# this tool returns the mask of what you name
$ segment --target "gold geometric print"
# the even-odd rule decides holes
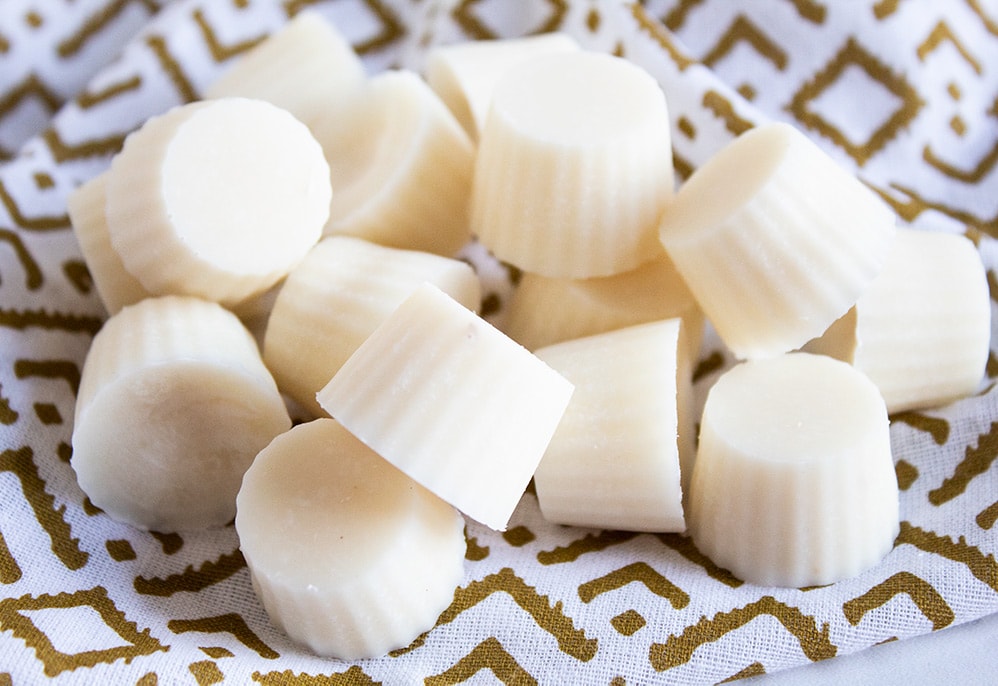
[[[736,137],[753,127],[753,122],[738,115],[731,100],[715,90],[710,90],[704,93],[702,103],[704,107],[724,122],[727,130]]]
[[[154,0],[114,0],[86,21],[81,29],[60,43],[57,49],[59,56],[64,59],[73,56],[82,50],[90,39],[96,36],[121,13],[131,4],[141,4],[145,6],[149,14],[155,13],[157,6]]]
[[[942,46],[943,42],[949,42],[978,75],[982,74],[983,68],[977,59],[963,45],[945,22],[940,21],[935,27],[923,43],[919,45],[916,52],[920,60],[924,62],[929,55]]]
[[[451,12],[452,17],[468,37],[478,40],[494,39],[499,36],[476,11],[476,5],[482,4],[483,0],[461,0]],[[568,4],[566,0],[544,0],[545,5],[550,6],[550,14],[539,25],[532,29],[529,33],[546,33],[558,30],[568,9]]]
[[[689,595],[646,563],[642,562],[635,562],[593,580],[586,582],[579,586],[578,593],[581,600],[587,604],[600,595],[622,588],[633,582],[641,583],[652,593],[670,602],[673,608],[681,609],[687,606],[690,600]]]
[[[406,26],[392,8],[387,5],[381,0],[363,0],[363,4],[367,7],[370,12],[381,24],[380,32],[368,39],[353,45],[354,50],[360,55],[371,53],[386,47],[401,40],[407,33]],[[287,13],[292,17],[306,3],[301,0],[290,0],[287,4]]]
[[[248,51],[263,40],[266,37],[262,35],[255,38],[237,42],[231,45],[224,45],[218,36],[216,31],[208,22],[202,10],[198,9],[193,13],[193,17],[199,28],[213,58],[217,62],[222,62]]]
[[[70,223],[67,213],[29,217],[22,213],[15,199],[10,193],[4,183],[0,180],[0,200],[18,227],[27,230],[43,232],[48,231],[69,229]]]
[[[33,377],[51,379],[62,379],[67,383],[74,396],[78,393],[81,376],[80,369],[76,362],[69,360],[41,360],[17,359],[14,365],[14,371],[17,378],[22,379]]]
[[[0,453],[0,472],[9,472],[15,475],[20,481],[23,494],[33,511],[38,523],[50,538],[52,551],[68,570],[82,569],[86,564],[90,555],[79,548],[79,539],[73,538],[71,528],[64,518],[66,506],[55,507],[55,497],[46,492],[46,483],[40,476],[34,461],[34,450],[29,446],[24,446],[16,450],[10,449]]]
[[[712,618],[703,617],[696,625],[689,626],[678,636],[672,635],[663,643],[652,643],[649,652],[650,661],[655,670],[662,671],[684,664],[689,661],[698,647],[716,641],[727,633],[738,629],[758,617],[770,615],[779,621],[799,643],[804,653],[812,662],[833,657],[837,654],[837,647],[831,643],[827,622],[819,630],[815,619],[802,613],[798,608],[787,605],[768,595],[741,608],[719,613]]]
[[[923,150],[923,160],[941,173],[954,180],[969,184],[979,183],[983,179],[998,165],[998,139],[994,144],[970,170],[960,169],[938,158],[929,145],[925,146]]]
[[[42,270],[25,245],[20,235],[13,231],[6,229],[0,229],[0,241],[9,244],[13,249],[25,273],[25,286],[30,290],[37,290],[42,286],[43,282]]]
[[[4,538],[0,532],[0,583],[6,584],[10,584],[14,583],[22,578],[23,572],[15,559],[11,553]]]
[[[711,560],[697,549],[691,537],[678,534],[656,534],[655,537],[665,545],[680,554],[690,562],[702,568],[709,577],[732,588],[737,588],[743,585],[743,581],[732,575],[729,571],[719,567]]]
[[[359,667],[354,665],[344,672],[317,676],[302,673],[297,675],[289,670],[267,673],[253,672],[252,679],[263,686],[380,686],[380,682],[376,682]]]
[[[976,448],[968,446],[965,450],[965,457],[955,468],[953,475],[945,479],[941,485],[928,493],[928,500],[935,505],[941,505],[963,493],[971,481],[976,477],[985,473],[998,456],[998,422],[992,422],[988,431],[978,436],[978,444]]]
[[[743,15],[739,15],[720,38],[717,43],[701,60],[706,66],[713,66],[730,53],[739,43],[743,42],[751,46],[757,53],[770,62],[778,69],[782,71],[786,68],[788,60],[787,53],[754,24]]]
[[[538,593],[536,589],[526,584],[512,569],[507,567],[480,580],[471,581],[466,587],[457,589],[452,604],[439,616],[436,626],[441,626],[452,622],[462,613],[474,607],[496,593],[506,593],[533,619],[537,626],[555,638],[561,651],[583,662],[591,660],[596,654],[597,640],[587,638],[584,631],[575,628],[571,619],[563,613],[561,603],[550,604],[547,597]],[[418,638],[408,647],[392,652],[392,656],[398,656],[416,649],[425,642],[426,634]]]
[[[934,631],[943,628],[952,623],[955,617],[954,612],[932,585],[910,572],[904,571],[895,574],[875,586],[865,593],[843,604],[843,612],[851,625],[857,626],[867,612],[883,605],[899,594],[906,594],[930,621]]]
[[[91,589],[53,595],[25,596],[0,600],[0,629],[10,631],[34,650],[38,659],[44,664],[44,673],[52,678],[65,671],[123,660],[128,661],[137,657],[168,649],[152,636],[148,628],[141,631],[118,610],[104,587],[98,586]],[[76,608],[92,608],[104,624],[128,644],[96,649],[92,648],[75,654],[68,654],[57,650],[50,639],[23,613],[40,610],[61,610],[69,612]],[[86,628],[82,626],[81,631],[86,632]]]
[[[146,38],[146,43],[160,62],[164,72],[174,86],[184,102],[191,102],[198,99],[198,94],[189,78],[183,71],[178,61],[169,51],[166,40],[162,36],[154,35]]]
[[[182,573],[161,578],[157,577],[149,578],[141,576],[135,578],[133,584],[136,591],[144,595],[167,597],[179,592],[196,592],[225,580],[246,567],[246,563],[240,551],[237,549],[231,553],[223,554],[215,561],[206,561],[199,567],[195,569],[193,565],[188,565]]]
[[[942,418],[933,417],[923,413],[914,411],[907,411],[895,415],[891,417],[891,422],[900,422],[908,425],[918,430],[928,433],[937,445],[944,445],[948,439],[950,431],[950,425],[948,421]]]
[[[74,102],[82,109],[85,110],[96,106],[127,92],[136,91],[142,87],[142,80],[140,76],[133,76],[118,83],[111,84],[98,91],[90,90],[85,90],[78,95]]]
[[[661,23],[650,17],[639,2],[634,2],[629,5],[633,16],[641,30],[655,41],[681,72],[693,65],[697,62],[686,55],[676,44],[671,34],[667,32]]]
[[[984,509],[976,516],[975,520],[979,527],[985,530],[988,530],[992,528],[998,520],[998,500]]]
[[[859,166],[864,165],[867,160],[880,150],[914,119],[918,112],[925,104],[916,90],[907,83],[903,76],[893,74],[890,69],[864,48],[853,38],[849,38],[837,55],[818,73],[795,93],[788,108],[802,124],[829,138],[853,158]],[[875,83],[900,100],[897,108],[870,133],[866,141],[853,142],[835,123],[810,110],[810,104],[835,85],[851,66],[858,68]]]
[[[638,533],[614,530],[606,530],[596,534],[588,533],[583,538],[572,541],[568,546],[561,546],[552,550],[538,552],[537,559],[541,564],[550,565],[572,562],[585,553],[600,551],[612,546],[626,542],[636,537]]]
[[[239,614],[233,613],[228,613],[222,615],[205,617],[194,619],[178,619],[170,620],[167,625],[169,629],[175,633],[195,632],[212,633],[226,633],[230,634],[244,645],[252,650],[265,659],[277,659],[281,655],[268,646],[256,635]]]
[[[61,104],[59,96],[46,87],[44,83],[35,75],[31,74],[15,87],[9,89],[4,97],[0,98],[0,120],[6,117],[24,104],[29,101],[39,102],[50,113],[56,111]],[[0,160],[13,158],[14,152],[0,148]]]
[[[89,158],[101,158],[115,154],[122,148],[126,134],[113,135],[101,138],[89,139],[77,144],[68,143],[64,141],[58,131],[53,128],[48,128],[41,135],[43,140],[47,145],[54,159],[58,162],[64,162]]]
[[[632,635],[645,626],[646,620],[636,611],[632,609],[613,617],[610,621],[611,625],[621,634],[627,636]]]
[[[514,658],[495,637],[489,637],[474,647],[472,651],[457,661],[454,665],[443,672],[425,679],[425,686],[449,686],[465,682],[483,669],[490,670],[504,684],[530,685],[537,684],[536,679],[520,666]]]
[[[977,547],[969,545],[962,535],[957,542],[947,536],[942,536],[913,525],[909,522],[903,520],[900,525],[900,532],[894,545],[910,544],[921,550],[932,553],[964,565],[979,580],[998,592],[998,565],[993,554],[985,554]]]

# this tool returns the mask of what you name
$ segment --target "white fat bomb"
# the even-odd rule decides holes
[[[263,357],[281,389],[317,417],[325,414],[316,401],[316,394],[334,375],[361,343],[423,282],[433,283],[470,310],[478,310],[481,298],[480,282],[472,267],[464,261],[423,252],[390,248],[347,236],[332,236],[322,240],[287,278],[271,312],[264,340]]]
[[[507,71],[495,86],[491,106],[481,133],[473,183],[471,217],[472,233],[498,258],[527,271],[551,277],[580,278],[606,276],[632,269],[662,254],[656,231],[663,209],[673,190],[671,133],[665,97],[657,81],[641,68],[616,56],[578,50],[535,57]]]
[[[377,657],[407,645],[432,626],[453,600],[455,588],[463,581],[466,546],[463,518],[455,509],[387,463],[331,418],[322,418],[295,427],[262,450],[246,474],[237,499],[236,531],[256,592],[273,623],[298,642],[320,656],[351,660]]]
[[[540,508],[546,519],[561,524],[610,529],[658,532],[680,532],[685,530],[680,466],[692,466],[694,429],[690,407],[691,369],[682,336],[680,319],[668,319],[568,341],[539,349],[535,354],[575,385],[574,395],[533,477]]]
[[[329,162],[333,200],[324,235],[349,235],[390,246],[452,256],[469,241],[468,210],[474,149],[466,133],[441,100],[415,72],[393,69],[373,77],[349,106],[331,112],[313,128]]]
[[[435,286],[423,283],[369,336],[316,397],[322,408],[395,466],[469,516],[494,529],[504,530],[564,413],[572,393],[572,384],[521,346]]]
[[[829,584],[858,574],[878,563],[892,548],[899,529],[899,494],[892,456],[886,406],[875,385],[853,366],[823,355],[790,353],[777,357],[740,363],[722,375],[710,390],[703,411],[698,448],[688,502],[687,522],[697,549],[744,581],[765,586],[797,587]]]
[[[283,27],[243,54],[208,87],[205,93],[205,99],[239,96],[264,100],[288,111],[309,126],[354,96],[366,80],[365,68],[347,40],[333,25],[316,12],[305,11],[298,14]]]
[[[501,328],[509,336],[531,350],[556,343],[647,322],[678,317],[684,320],[684,336],[692,357],[696,357],[700,347],[704,325],[704,316],[697,302],[668,257],[664,255],[633,270],[612,276],[584,279],[553,278],[524,272],[507,304]]]
[[[873,192],[789,124],[772,123],[747,131],[717,153],[682,185],[662,217],[660,239],[723,341],[740,360],[773,356],[796,349],[820,334],[851,307],[883,268],[895,233],[895,215]]]
[[[105,209],[107,171],[86,182],[73,191],[67,200],[67,210],[74,233],[81,248],[81,252],[102,303],[109,314],[115,314],[127,305],[135,303],[151,295],[125,267],[110,240]]]
[[[493,91],[498,80],[511,68],[533,57],[549,53],[578,50],[580,45],[571,36],[561,33],[547,33],[520,38],[470,41],[432,47],[429,51],[424,72],[427,82],[448,106],[473,140],[477,140],[487,114]]]
[[[236,316],[215,303],[184,296],[162,296],[125,307],[107,321],[92,343],[83,367],[72,438],[72,464],[80,486],[94,504],[115,519],[143,529],[165,532],[190,530],[227,525],[235,514],[235,499],[243,474],[259,450],[292,425],[276,384],[260,358],[255,341]]]
[[[114,157],[106,184],[106,214],[111,242],[127,270],[151,293],[192,295],[232,306],[265,291],[285,276],[318,241],[329,212],[330,197],[329,170],[319,145],[305,126],[286,111],[264,101],[241,98],[226,98],[182,105],[153,118],[126,138],[122,151]]]
[[[827,354],[850,363],[870,377],[884,395],[889,413],[937,406],[975,392],[983,379],[990,349],[991,303],[985,268],[972,242],[963,236],[901,228],[883,270],[850,311],[829,328],[822,337],[805,345],[805,350]]]

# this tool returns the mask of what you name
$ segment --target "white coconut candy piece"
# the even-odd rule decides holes
[[[416,73],[394,69],[374,76],[350,105],[332,112],[313,127],[330,165],[333,200],[324,235],[349,235],[390,246],[453,256],[470,238],[467,215],[474,153],[470,139],[442,101]]]
[[[468,41],[452,44],[435,46],[429,50],[424,71],[427,82],[451,110],[473,141],[477,141],[486,117],[496,83],[511,68],[534,57],[550,53],[581,49],[573,37],[563,33],[546,33],[520,38]]]
[[[721,376],[709,392],[702,416],[698,452],[693,470],[687,522],[697,548],[717,564],[745,581],[765,586],[797,587],[828,584],[857,575],[875,565],[891,550],[899,528],[899,499],[885,403],[875,385],[854,367],[829,357],[800,352],[740,363]]]
[[[366,72],[362,62],[349,43],[336,27],[316,12],[305,11],[298,14],[279,30],[237,58],[205,91],[205,99],[239,96],[264,100],[289,111],[309,127],[355,95],[366,81]]]
[[[661,241],[721,338],[739,359],[773,356],[796,349],[820,334],[849,309],[883,268],[895,233],[895,217],[891,210],[871,191],[799,131],[785,123],[771,123],[743,133],[699,168],[681,187],[662,216]]]
[[[467,515],[496,530],[504,530],[561,419],[572,393],[572,384],[525,349],[432,284],[421,284],[364,342],[316,396],[323,409],[391,463]]]
[[[294,640],[320,656],[350,660],[377,657],[407,645],[430,628],[453,600],[454,592],[463,579],[466,548],[463,518],[454,508],[398,471],[332,419],[322,418],[295,427],[262,450],[246,474],[237,499],[236,529],[256,593],[272,621]]]
[[[115,519],[143,529],[165,532],[201,529],[229,524],[235,514],[235,499],[243,474],[259,450],[292,424],[274,380],[262,362],[255,341],[236,316],[215,303],[184,296],[162,296],[127,306],[108,320],[93,341],[83,367],[74,423],[72,464],[80,486],[94,504]]]
[[[128,272],[110,240],[105,209],[107,172],[103,172],[75,189],[67,199],[67,210],[74,233],[80,246],[82,255],[93,280],[97,292],[107,312],[113,316],[125,306],[135,303],[150,295],[140,282]]]
[[[556,343],[647,322],[678,317],[683,318],[684,336],[692,357],[696,357],[700,347],[704,326],[704,314],[668,256],[664,255],[632,270],[611,276],[586,279],[553,278],[531,273],[524,273],[508,301],[500,329],[531,350]]]
[[[534,480],[540,508],[545,518],[559,524],[635,531],[680,532],[685,530],[680,466],[692,466],[694,429],[690,408],[691,398],[690,363],[681,333],[680,318],[642,324],[540,348],[535,354],[575,385],[575,391],[564,416],[535,473]]]
[[[329,171],[320,147],[307,128],[284,109],[262,101],[243,98],[225,98],[182,105],[151,119],[127,137],[121,152],[113,159],[106,187],[106,213],[111,242],[126,268],[150,293],[193,295],[232,306],[267,290],[283,278],[319,239],[330,209]]]
[[[477,310],[481,300],[481,288],[477,275],[467,262],[430,253],[386,247],[348,236],[332,236],[323,239],[289,275],[272,309],[264,338],[263,357],[281,389],[316,416],[325,415],[315,397],[366,338],[422,283],[431,282],[470,310]]]
[[[805,350],[827,354],[850,363],[869,376],[881,391],[890,413],[938,406],[975,392],[983,379],[990,349],[991,303],[985,268],[971,241],[959,235],[901,228],[882,272],[845,316],[836,321],[820,338],[806,344]]]
[[[495,86],[491,106],[481,133],[475,167],[471,213],[471,231],[496,257],[529,272],[551,277],[584,278],[610,275],[632,269],[662,254],[656,229],[666,202],[674,191],[670,125],[665,97],[658,83],[640,67],[616,56],[579,50],[555,53],[533,58],[507,71]]]

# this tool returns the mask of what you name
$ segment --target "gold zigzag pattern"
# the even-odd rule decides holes
[[[250,39],[236,42],[230,45],[224,44],[220,39],[217,32],[208,22],[202,10],[194,10],[193,17],[200,30],[211,55],[216,62],[222,62],[245,52],[249,50],[261,42],[267,36],[263,35]]]
[[[281,656],[260,639],[247,624],[241,615],[234,613],[229,613],[221,615],[192,619],[178,619],[170,620],[167,625],[169,629],[175,633],[195,632],[210,633],[227,633],[231,635],[244,645],[266,659],[276,659]]]
[[[81,377],[81,373],[77,363],[71,360],[43,360],[17,359],[14,364],[15,376],[19,379],[31,378],[62,379],[68,384],[74,396],[78,393]]]
[[[595,656],[598,644],[597,640],[587,638],[584,631],[575,628],[573,622],[564,612],[560,600],[552,606],[547,597],[538,593],[535,588],[528,585],[510,568],[505,568],[478,581],[473,581],[466,587],[457,589],[452,603],[439,617],[436,626],[441,626],[452,622],[462,613],[477,605],[492,595],[500,592],[508,594],[518,606],[530,615],[540,628],[555,638],[561,651],[583,662],[587,662]],[[398,656],[412,651],[422,646],[428,634],[424,634],[406,648],[391,652],[391,656]]]
[[[998,567],[994,555],[982,553],[980,549],[967,543],[963,535],[956,541],[949,537],[940,535],[913,525],[909,522],[902,521],[895,545],[907,544],[964,565],[979,580],[998,592]]]
[[[268,673],[254,672],[252,676],[253,680],[263,686],[380,686],[359,667],[354,665],[344,672],[325,675],[296,674],[289,670]]]
[[[76,104],[82,109],[89,109],[114,98],[124,93],[138,90],[142,84],[142,77],[137,75],[114,84],[112,84],[98,91],[86,90],[81,93],[76,99]]]
[[[14,198],[7,189],[4,183],[0,180],[0,201],[6,209],[17,226],[25,230],[42,232],[47,231],[68,229],[71,225],[67,214],[57,215],[42,215],[35,217],[28,217],[22,213]]]
[[[950,425],[948,421],[942,418],[932,417],[921,412],[911,411],[907,411],[896,414],[892,417],[892,421],[903,423],[908,425],[920,431],[928,433],[937,445],[944,445],[948,439],[950,431]]]
[[[73,538],[71,529],[65,518],[66,506],[55,507],[55,498],[46,491],[46,481],[41,478],[34,460],[34,451],[29,445],[15,450],[9,449],[0,454],[0,472],[8,472],[17,477],[20,482],[23,495],[32,509],[39,526],[49,535],[52,551],[68,570],[78,570],[85,566],[90,555],[79,547],[79,539]]]
[[[561,546],[548,551],[541,551],[537,553],[537,560],[544,565],[562,564],[574,561],[584,554],[603,550],[614,545],[620,544],[635,538],[638,534],[633,532],[606,530],[595,534],[589,533],[582,538],[573,541],[566,546]]]
[[[998,457],[998,421],[991,423],[989,430],[985,433],[979,435],[977,447],[968,446],[965,451],[965,457],[955,468],[952,476],[945,479],[939,487],[930,491],[928,495],[929,501],[935,505],[941,505],[962,494],[973,479],[987,472],[991,465]]]
[[[103,320],[97,317],[84,316],[33,309],[23,310],[0,308],[0,327],[22,330],[35,327],[48,330],[60,330],[72,333],[88,333],[94,336],[103,324]]]
[[[843,604],[843,613],[852,626],[858,625],[867,612],[882,606],[899,594],[906,594],[931,622],[934,630],[944,628],[953,622],[955,616],[952,610],[943,598],[933,586],[919,577],[907,571],[901,571],[878,584],[865,593]]]
[[[601,594],[617,590],[633,582],[641,583],[652,593],[669,601],[674,609],[682,609],[689,604],[690,598],[688,594],[646,563],[642,562],[635,562],[590,581],[584,583],[578,587],[578,593],[582,602],[589,603]]]
[[[196,592],[227,579],[247,565],[240,551],[237,549],[231,553],[221,555],[217,560],[204,562],[197,568],[189,564],[182,573],[163,577],[136,577],[133,584],[138,594],[167,597],[179,592]]]
[[[926,39],[917,47],[916,52],[920,60],[924,62],[931,54],[946,42],[951,43],[957,51],[974,71],[979,75],[983,73],[983,69],[980,63],[960,41],[945,22],[939,21]]]
[[[976,184],[986,177],[998,164],[998,139],[989,151],[969,170],[964,170],[939,159],[928,144],[923,149],[923,160],[941,173],[954,180],[969,184]]]
[[[649,15],[640,2],[632,2],[630,6],[633,17],[637,23],[639,29],[657,43],[670,58],[681,73],[697,62],[687,55],[675,43],[671,35],[664,28],[662,24]]]
[[[739,588],[744,582],[733,575],[727,570],[717,566],[707,556],[702,554],[695,546],[691,537],[678,534],[656,534],[656,538],[665,545],[678,553],[692,563],[700,567],[713,579],[733,588]]]
[[[25,273],[25,286],[30,290],[38,290],[43,284],[44,280],[42,271],[38,263],[33,257],[19,234],[14,231],[6,229],[0,229],[0,240],[10,245],[13,250]]]
[[[754,619],[764,615],[770,615],[777,619],[799,643],[805,655],[813,661],[835,657],[838,648],[830,641],[829,626],[826,622],[819,631],[815,618],[804,614],[798,608],[787,605],[768,595],[741,608],[719,613],[712,618],[702,617],[698,623],[688,627],[678,636],[672,635],[663,643],[653,643],[649,650],[649,659],[655,670],[662,671],[687,663],[692,657],[695,650],[701,646],[715,641],[730,632],[738,629]]]
[[[730,53],[740,43],[744,42],[751,46],[756,52],[769,61],[778,69],[782,71],[786,68],[789,59],[785,51],[754,24],[743,15],[739,15],[720,38],[717,43],[701,60],[706,65],[712,67]]]
[[[159,7],[151,0],[116,0],[104,6],[96,13],[87,19],[81,28],[75,33],[60,43],[56,49],[61,58],[69,58],[81,51],[90,39],[97,35],[130,5],[137,4],[144,6],[150,15],[155,13]]]
[[[490,670],[503,684],[530,686],[537,684],[536,679],[523,668],[495,637],[489,637],[480,643],[470,652],[445,671],[439,674],[427,677],[424,682],[426,686],[448,686],[463,683],[482,670]]]

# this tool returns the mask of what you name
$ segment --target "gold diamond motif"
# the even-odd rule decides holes
[[[81,667],[92,667],[101,663],[112,663],[118,660],[129,661],[136,657],[168,649],[150,634],[149,628],[140,632],[115,605],[103,587],[98,586],[91,589],[53,595],[25,596],[0,600],[0,630],[10,631],[36,653],[37,658],[43,663],[45,674],[50,677]],[[72,612],[77,619],[81,617],[98,619],[105,625],[88,632],[105,634],[108,628],[123,640],[123,644],[99,649],[90,648],[79,653],[69,653],[58,650],[48,636],[28,615],[39,610]],[[79,608],[90,608],[93,612],[77,613]],[[81,626],[79,633],[88,633],[86,627]]]
[[[924,103],[917,92],[903,78],[891,72],[889,68],[864,49],[851,38],[829,64],[810,81],[805,83],[794,96],[788,108],[801,123],[830,139],[848,154],[861,166],[879,151],[913,120]],[[857,68],[886,91],[885,95],[896,97],[901,102],[862,142],[852,141],[835,122],[829,120],[813,110],[812,104],[839,81],[851,66]]]

